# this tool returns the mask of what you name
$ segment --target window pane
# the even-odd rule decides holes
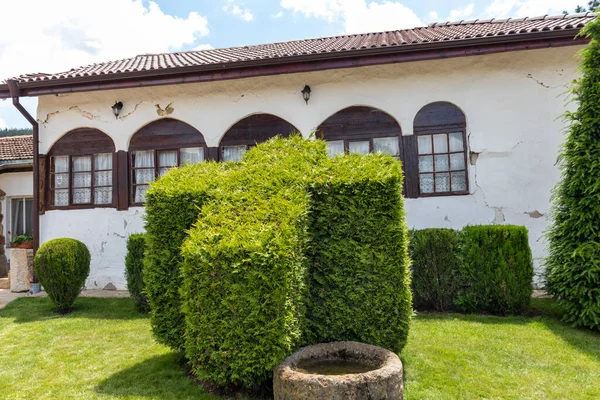
[[[67,189],[59,189],[54,191],[54,205],[57,206],[68,206],[69,204],[69,190]]]
[[[419,156],[419,172],[433,172],[433,156]]]
[[[112,171],[106,171],[102,172],[95,172],[94,175],[94,186],[112,186]]]
[[[69,174],[63,173],[59,174],[54,175],[54,187],[57,188],[68,188],[69,186]]]
[[[69,157],[67,156],[60,156],[58,157],[53,157],[54,167],[54,172],[58,173],[63,172],[69,172]]]
[[[143,184],[152,182],[155,178],[155,173],[154,169],[138,169],[134,170],[134,184]]]
[[[338,141],[326,141],[328,156],[331,158],[338,154],[343,154],[344,152],[344,142],[345,141],[342,140]]]
[[[159,168],[159,177],[161,177],[165,175],[172,167],[168,167],[164,168]]]
[[[13,237],[20,234],[24,233],[23,218],[24,209],[23,208],[23,199],[11,199],[11,226],[10,230]]]
[[[91,171],[91,156],[83,156],[79,157],[72,157],[73,167],[73,171]]]
[[[185,148],[180,150],[181,158],[181,164],[183,165],[197,163],[204,161],[204,148]]]
[[[441,174],[436,174],[435,179],[435,184],[436,192],[449,192],[450,190],[450,178],[448,173],[439,173]]]
[[[463,134],[460,132],[456,133],[450,133],[449,136],[450,148],[450,152],[455,152],[464,151],[463,142]]]
[[[362,154],[369,154],[370,145],[369,141],[361,141],[359,142],[350,142],[349,145],[349,152],[353,153]]]
[[[464,157],[464,153],[456,153],[450,155],[450,166],[451,170],[464,170],[465,168]]]
[[[94,157],[94,169],[97,170],[111,170],[112,168],[113,155],[110,153],[103,153],[101,154],[96,154]]]
[[[154,167],[154,153],[151,149],[150,151],[135,151],[133,154],[133,164],[134,168]]]
[[[231,161],[236,162],[241,160],[247,149],[247,145],[241,145],[239,146],[227,146],[223,147],[222,152],[222,157],[223,161]]]
[[[445,134],[435,134],[437,135],[433,135],[434,151],[434,153],[447,153],[448,151],[447,135]]]
[[[399,155],[399,139],[396,137],[390,137],[388,138],[377,138],[373,139],[373,143],[374,153],[381,152],[385,154],[395,156]]]
[[[432,140],[431,135],[419,135],[418,137],[417,135],[418,143],[418,153],[421,154],[432,154]]]
[[[95,204],[111,204],[112,202],[112,187],[103,187],[99,188],[95,188],[94,191],[94,200]]]
[[[177,151],[159,151],[158,154],[158,163],[159,167],[173,167],[177,166]]]
[[[33,203],[33,199],[25,199],[25,232],[23,233],[31,235],[33,233],[32,224]]]
[[[435,171],[447,171],[449,170],[449,166],[448,155],[444,154],[445,155],[435,155]]]
[[[135,195],[134,199],[136,203],[141,203],[145,202],[145,194],[149,186],[147,185],[143,185],[141,186],[136,186],[135,189]]]
[[[423,193],[432,193],[434,192],[433,187],[434,187],[433,182],[433,174],[420,174],[419,178],[420,180],[420,192]]]
[[[91,178],[92,174],[90,173],[74,173],[73,176],[73,187],[90,187],[91,185]]]
[[[464,191],[467,189],[466,182],[466,172],[453,172],[452,175],[452,191]]]
[[[88,189],[73,189],[73,204],[89,204],[91,201],[91,189],[87,188]]]

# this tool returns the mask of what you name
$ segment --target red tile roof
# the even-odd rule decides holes
[[[0,161],[19,160],[28,160],[33,158],[33,138],[30,134],[26,136],[22,136],[0,137]]]
[[[68,71],[54,74],[41,73],[21,75],[15,79],[22,83],[56,80],[95,76],[102,76],[136,72],[165,70],[197,66],[228,65],[243,62],[270,59],[280,59],[317,54],[341,54],[352,51],[394,47],[417,46],[437,42],[453,43],[475,39],[503,36],[520,36],[539,32],[560,31],[577,31],[596,17],[591,13],[581,13],[569,15],[546,16],[531,18],[477,20],[456,22],[434,23],[429,26],[395,31],[338,36],[249,46],[159,54],[145,54],[122,60],[99,63],[72,69]]]

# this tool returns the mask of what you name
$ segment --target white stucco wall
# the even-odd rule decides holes
[[[468,224],[505,223],[524,225],[530,230],[530,242],[538,269],[544,253],[544,244],[540,239],[547,224],[550,191],[559,177],[555,164],[564,124],[558,117],[564,113],[566,85],[576,77],[576,53],[580,47],[525,51],[473,57],[286,75],[197,84],[84,93],[41,97],[38,108],[40,127],[40,153],[46,153],[57,139],[70,130],[80,127],[96,127],[114,139],[117,150],[127,150],[130,137],[142,126],[161,117],[168,104],[174,110],[169,116],[191,124],[203,133],[208,146],[217,146],[221,137],[231,125],[247,115],[264,112],[274,114],[292,123],[306,136],[329,116],[343,108],[355,105],[365,105],[380,108],[397,119],[405,135],[412,135],[412,121],[420,108],[433,101],[449,101],[461,108],[466,116],[470,151],[476,153],[476,162],[469,167],[470,195],[412,199],[406,201],[408,225],[415,228],[434,227],[460,228]],[[41,241],[63,236],[73,237],[84,241],[92,252],[92,271],[87,286],[101,288],[110,282],[122,288],[126,235],[143,230],[142,209],[135,208],[125,212],[108,209],[69,211],[50,211],[41,217]],[[122,100],[124,107],[118,120],[112,115],[111,105]],[[311,86],[312,96],[307,106],[300,92],[306,83]]]
[[[9,172],[0,174],[0,188],[7,194],[2,201],[2,211],[4,218],[2,223],[3,227],[3,232],[1,233],[5,236],[7,244],[10,239],[6,233],[11,229],[11,199],[16,198],[31,198],[33,195],[33,172]],[[7,249],[6,253],[7,259],[9,256],[9,252]]]

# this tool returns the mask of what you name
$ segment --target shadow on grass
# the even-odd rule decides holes
[[[533,299],[530,308],[525,311],[523,315],[503,316],[498,316],[474,314],[462,314],[452,313],[448,314],[440,313],[422,313],[418,314],[417,319],[426,320],[458,320],[468,322],[483,324],[501,324],[526,325],[535,322],[540,322],[574,348],[600,361],[600,332],[595,332],[588,329],[580,328],[574,328],[566,324],[561,321],[564,311],[554,299],[548,298],[540,299]]]
[[[195,399],[206,400],[219,398],[206,393],[202,387],[194,383],[191,378],[187,376],[184,368],[179,361],[178,353],[170,353],[165,355],[154,357],[114,374],[96,387],[96,392],[102,394],[121,397],[145,397],[162,400],[173,399]]]
[[[68,314],[59,314],[54,311],[54,306],[49,298],[45,297],[23,297],[15,300],[10,303],[4,308],[0,310],[0,318],[9,318],[18,323],[24,323],[40,321],[59,318],[81,318],[104,319],[126,320],[141,319],[147,318],[147,315],[136,311],[133,300],[129,298],[102,298],[80,297],[75,301],[72,312]]]

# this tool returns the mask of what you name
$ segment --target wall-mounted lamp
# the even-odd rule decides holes
[[[120,102],[115,102],[115,104],[111,107],[114,115],[115,115],[116,119],[118,119],[118,117],[122,108],[123,108],[123,103],[119,101]]]
[[[305,86],[301,92],[306,103],[307,105],[309,100],[310,99],[311,89],[308,85],[305,85]]]

